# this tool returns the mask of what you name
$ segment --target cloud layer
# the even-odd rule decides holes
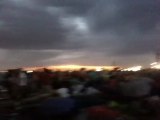
[[[160,13],[159,0],[87,0],[18,0],[1,0],[0,5],[0,47],[2,50],[1,55],[3,59],[0,63],[5,63],[5,67],[13,65],[13,66],[40,65],[46,65],[62,63],[89,64],[98,65],[111,64],[114,60],[120,65],[124,65],[123,61],[126,61],[126,65],[140,64],[145,62],[146,64],[152,61],[152,54],[160,45],[159,35],[160,27]],[[148,62],[142,56],[148,57]],[[3,62],[4,58],[6,58],[5,62]],[[58,62],[56,61],[58,56]]]

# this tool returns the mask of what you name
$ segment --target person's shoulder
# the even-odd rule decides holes
[[[143,80],[146,82],[153,82],[154,80],[148,77],[144,77]]]
[[[56,90],[60,92],[67,91],[69,90],[67,88],[60,88]]]

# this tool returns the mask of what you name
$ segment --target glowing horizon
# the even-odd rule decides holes
[[[56,69],[69,70],[76,70],[84,68],[87,69],[91,69],[95,70],[100,68],[110,70],[115,68],[115,66],[90,66],[78,65],[72,64],[74,65],[63,65],[51,66],[47,68],[50,69]]]
[[[26,70],[33,70],[45,68],[55,70],[79,70],[83,68],[88,69],[86,70],[91,70],[104,69],[111,70],[115,68],[117,66],[88,66],[82,65],[71,64],[67,65],[57,65],[42,67],[27,67],[23,69]]]

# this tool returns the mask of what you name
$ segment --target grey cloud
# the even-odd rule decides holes
[[[12,0],[6,0],[5,2],[0,3],[0,48],[8,49],[43,50],[47,49],[58,50],[77,50],[82,51],[86,51],[87,55],[82,58],[74,58],[67,59],[67,62],[71,61],[72,62],[85,64],[86,63],[100,64],[103,63],[110,63],[111,59],[107,60],[107,56],[117,59],[122,60],[123,57],[126,58],[129,56],[133,57],[149,54],[148,57],[155,49],[156,43],[160,37],[159,33],[160,29],[160,13],[159,0],[31,0],[35,2],[30,6],[22,6],[17,3],[16,5],[12,3],[6,1],[14,1]],[[82,18],[86,23],[88,30],[83,32],[83,34],[76,30],[75,26],[69,23],[73,23],[72,19],[77,18],[78,17]],[[32,61],[27,63],[33,62],[32,64],[36,63],[43,64],[42,60],[43,61],[52,60],[50,53],[43,53],[38,55],[36,60],[34,54],[28,57]],[[22,56],[21,60],[28,59],[20,53],[17,57]],[[65,24],[61,22],[63,18],[68,20]],[[53,58],[57,58],[57,55],[53,55]],[[47,11],[46,9],[48,8],[54,8]],[[135,62],[130,59],[129,58],[130,62]],[[70,54],[70,52],[66,53],[64,54]],[[61,54],[57,52],[58,56]],[[42,54],[47,54],[46,56]],[[12,62],[16,64],[18,63]]]
[[[62,54],[62,52],[60,51],[54,51],[50,50],[52,51],[33,50],[5,50],[4,57],[1,61],[1,68],[3,68],[14,67],[14,68],[26,66],[26,67],[33,66],[44,66],[48,64],[44,62],[45,60],[58,57],[58,56]],[[54,62],[54,58],[52,61],[52,64],[55,64],[56,62],[55,60]]]
[[[63,9],[65,9],[66,15],[67,13],[73,15],[78,16],[82,15],[82,16],[86,14],[91,8],[95,6],[97,0],[44,0],[46,1],[42,0],[36,0],[39,2],[44,5],[50,6],[59,7]]]
[[[67,35],[71,34],[70,33],[70,29],[67,28],[60,23],[60,19],[58,16],[50,15],[49,13],[42,9],[31,9],[23,6],[23,7],[16,5],[5,3],[2,9],[1,8],[0,20],[4,22],[0,29],[1,34],[0,35],[0,47],[6,49],[70,49],[74,48],[74,42],[70,42],[70,40],[67,40]],[[82,46],[79,44],[78,44],[78,45]]]
[[[101,32],[101,30],[111,30],[120,32],[122,30],[126,27],[136,29],[140,31],[151,30],[148,28],[154,28],[157,22],[158,20],[159,22],[159,10],[160,12],[159,2],[155,0],[151,1],[147,0],[138,1],[138,0],[133,1],[129,0],[120,0],[122,1],[116,0],[103,0],[103,2],[97,2],[97,6],[93,8],[90,12],[91,16],[92,15],[90,19],[91,23],[93,22],[93,31],[95,28],[96,32]],[[94,12],[94,13],[91,12],[95,11]]]
[[[159,1],[153,0],[154,1],[147,0],[143,0],[141,1],[137,0],[133,1],[129,0],[120,0],[122,1],[116,0],[105,0],[102,2],[97,3],[97,7],[91,10],[90,11],[88,19],[93,33],[104,37],[104,40],[102,40],[103,46],[106,40],[106,48],[107,46],[108,41],[110,38],[106,35],[110,34],[110,36],[115,36],[118,38],[112,40],[113,45],[113,49],[110,53],[114,55],[127,55],[140,54],[149,53],[153,51],[154,51],[155,42],[159,39],[158,35],[159,33],[157,29],[157,26],[160,22],[160,12]],[[118,43],[120,45],[115,45]]]
[[[70,50],[0,50],[0,55],[4,57],[2,58],[0,58],[1,66],[0,70],[1,69],[23,67],[30,67],[34,66],[34,67],[38,66],[43,67],[45,66],[69,63],[72,64],[71,62],[68,62],[72,60],[75,62],[78,59],[84,56],[85,54],[82,52],[77,52]]]

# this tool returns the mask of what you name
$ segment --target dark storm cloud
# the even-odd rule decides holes
[[[65,14],[69,14],[75,16],[80,16],[84,17],[87,21],[88,25],[90,29],[89,40],[87,40],[89,44],[88,48],[95,48],[94,43],[97,45],[97,42],[100,46],[96,50],[100,49],[104,50],[112,46],[112,49],[106,53],[110,53],[112,55],[127,55],[144,54],[156,51],[155,50],[156,44],[159,38],[159,29],[157,29],[158,24],[160,24],[160,6],[159,8],[160,1],[156,0],[119,0],[97,0],[99,1],[91,0],[59,0],[51,1],[53,0],[48,0],[42,3],[46,3],[46,5],[55,6],[61,8],[65,10]]]
[[[158,43],[160,37],[159,33],[160,29],[160,0],[26,0],[4,0],[1,2],[0,0],[0,48],[7,49],[20,49],[31,50],[35,49],[42,50],[48,49],[55,50],[71,50],[72,52],[77,49],[87,54],[81,58],[77,58],[72,59],[72,62],[84,63],[92,63],[97,64],[104,63],[108,63],[107,56],[117,59],[122,60],[122,57],[131,56],[129,57],[135,56],[133,57],[144,55],[146,56],[155,50],[156,43]],[[53,55],[49,53],[45,56],[38,53],[37,52],[38,56],[35,55],[35,52],[31,51],[29,57],[30,61],[34,63],[42,64],[44,60],[51,60],[58,55]],[[26,56],[22,56],[22,52],[21,54],[17,54],[17,59],[19,55],[23,57],[18,60],[27,59]],[[69,52],[65,52],[64,54],[70,54]],[[34,55],[35,56],[39,59],[35,59]],[[69,62],[70,58],[67,59]],[[11,53],[6,53],[9,55]]]
[[[33,8],[22,6],[18,6],[18,0],[16,4],[16,5],[6,2],[5,2],[3,7],[0,12],[0,19],[2,22],[0,29],[0,47],[6,49],[72,49],[74,42],[69,42],[71,41],[67,40],[67,35],[71,34],[70,33],[69,29],[65,27],[60,23],[60,19],[58,15],[51,15],[43,9],[38,9],[37,7]]]
[[[92,28],[93,32],[103,35],[102,33],[104,33],[104,38],[105,39],[101,41],[106,41],[106,46],[108,42],[107,38],[108,39],[109,39],[105,34],[108,33],[113,36],[117,36],[117,38],[112,40],[112,43],[119,43],[119,45],[117,46],[113,46],[114,50],[117,55],[123,55],[142,54],[154,51],[155,42],[159,39],[158,37],[159,31],[157,27],[160,22],[160,12],[159,1],[155,0],[133,0],[135,1],[127,0],[107,0],[102,2],[98,3],[97,4],[97,9],[94,9],[90,11],[92,14],[89,18],[90,23]],[[94,13],[91,12],[95,11]]]
[[[65,12],[76,16],[88,14],[87,13],[92,7],[94,7],[97,1],[98,0],[44,0],[46,1],[42,0],[36,0],[39,2],[44,5],[52,6],[57,7],[61,7],[59,8],[65,9]]]
[[[70,59],[76,60],[76,58],[79,58],[84,55],[84,54],[80,52],[76,52],[71,50],[4,50],[0,49],[0,55],[4,57],[0,57],[1,68],[0,69],[14,68],[21,67],[34,67],[38,66],[43,67],[51,65],[62,64],[69,63]],[[71,61],[70,64],[72,64]]]
[[[125,30],[126,27],[135,29],[135,28],[140,31],[147,31],[151,29],[149,28],[154,28],[157,22],[158,21],[159,21],[160,8],[158,2],[154,1],[156,0],[151,1],[143,0],[139,1],[137,0],[133,1],[129,0],[124,0],[118,1],[120,0],[115,0],[109,1],[111,0],[107,0],[96,4],[98,5],[97,6],[97,9],[94,8],[94,13],[93,13],[91,18],[93,21],[93,27],[97,32],[101,32],[101,30],[113,30],[119,32]]]
[[[61,51],[52,51],[34,50],[7,50],[8,51],[3,51],[5,52],[3,57],[4,58],[0,60],[1,62],[1,66],[2,68],[6,68],[7,66],[14,67],[20,67],[27,66],[25,67],[34,66],[44,66],[48,64],[44,63],[45,60],[58,57],[60,54],[61,56]],[[51,64],[55,64],[56,61],[52,60],[53,63]]]

